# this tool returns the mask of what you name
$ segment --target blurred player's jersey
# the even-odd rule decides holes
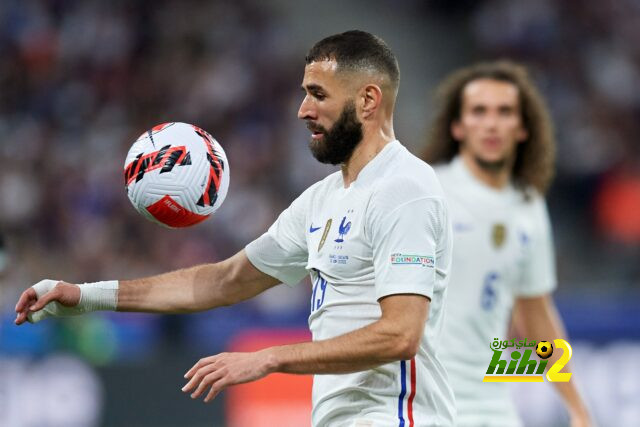
[[[393,141],[365,166],[350,187],[345,189],[341,172],[337,172],[310,187],[284,211],[266,233],[246,247],[247,256],[257,268],[289,285],[294,285],[310,272],[313,285],[309,323],[314,340],[324,340],[350,332],[375,322],[382,315],[378,299],[395,294],[419,294],[431,298],[428,318],[418,353],[414,359],[390,363],[371,370],[341,375],[318,375],[314,377],[312,418],[314,426],[378,426],[402,425],[411,426],[452,425],[455,411],[453,397],[445,372],[436,354],[443,318],[443,309],[450,267],[451,247],[451,227],[443,192],[432,168],[411,154],[397,141]]]
[[[553,247],[548,215],[544,199],[536,195],[527,202],[521,192],[510,186],[502,190],[492,189],[474,178],[459,156],[449,164],[435,169],[445,192],[452,220],[454,237],[453,266],[448,292],[447,310],[439,356],[445,365],[455,394],[458,413],[457,423],[461,426],[516,426],[520,423],[506,383],[482,383],[493,353],[489,347],[494,338],[506,339],[514,298],[521,296],[538,296],[552,291],[556,285]]]

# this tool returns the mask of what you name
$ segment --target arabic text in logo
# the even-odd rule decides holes
[[[554,362],[544,375],[549,357],[553,351],[553,347],[549,341],[529,341],[525,339],[516,343],[514,339],[501,341],[496,337],[490,345],[493,354],[482,382],[542,382],[545,376],[549,382],[568,382],[573,374],[569,372],[560,372],[572,357],[572,349],[569,343],[563,339],[557,339],[553,340],[554,345],[563,352],[560,358]],[[510,358],[502,359],[503,350],[513,347],[517,348],[506,355]],[[533,357],[534,352],[540,358]],[[521,347],[525,350],[520,351]]]

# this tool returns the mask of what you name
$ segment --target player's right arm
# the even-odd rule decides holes
[[[254,268],[243,250],[232,257],[219,263],[200,265],[146,278],[116,282],[108,282],[112,288],[114,301],[103,303],[98,299],[103,298],[108,300],[110,296],[96,296],[96,292],[105,292],[103,288],[96,290],[95,284],[75,285],[63,282],[44,281],[24,291],[18,301],[15,308],[17,315],[15,322],[18,326],[28,320],[35,321],[51,316],[82,314],[97,309],[114,309],[118,311],[152,312],[159,313],[190,313],[233,304],[250,298],[279,283],[280,281]],[[98,298],[97,302],[91,299]]]
[[[15,308],[17,313],[15,323],[19,325],[27,321],[36,322],[47,317],[75,315],[97,310],[108,310],[165,313],[190,313],[230,305],[248,299],[281,282],[292,285],[299,282],[306,273],[307,253],[305,235],[305,214],[313,185],[301,195],[284,211],[266,233],[229,259],[213,264],[204,264],[151,277],[127,281],[110,281],[76,285],[50,280],[41,281],[23,292]],[[261,269],[256,268],[250,260],[251,255],[262,259]]]
[[[186,313],[206,310],[222,306],[232,305],[250,298],[280,283],[280,281],[258,270],[249,261],[243,249],[234,256],[216,264],[205,264],[152,277],[130,281],[122,281],[118,296],[117,311],[136,311],[170,313]]]

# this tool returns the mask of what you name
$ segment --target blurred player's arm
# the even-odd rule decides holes
[[[233,304],[252,297],[279,283],[278,280],[260,271],[251,264],[243,250],[232,257],[219,263],[200,265],[151,277],[127,281],[99,282],[99,284],[77,285],[53,281],[44,281],[51,289],[43,288],[42,282],[24,291],[15,307],[17,315],[15,323],[19,325],[28,320],[37,321],[49,316],[76,315],[95,310],[114,309],[118,311],[127,311],[169,313],[190,313]],[[97,292],[103,292],[108,296],[96,298],[108,299],[110,290],[114,296],[114,304],[98,302],[87,307],[88,300]],[[106,289],[100,283],[110,285],[112,289]],[[40,294],[35,289],[40,289]]]
[[[531,297],[517,297],[514,307],[513,321],[516,328],[523,336],[537,341],[544,340],[551,341],[558,338],[566,339],[567,334],[552,297],[549,293],[541,296]],[[591,422],[588,410],[574,382],[554,382],[553,384],[564,400],[570,416],[572,427],[591,426]],[[560,353],[554,353],[549,362],[549,367],[560,357]]]
[[[205,402],[211,401],[223,388],[231,385],[253,381],[275,372],[302,374],[334,374],[355,372],[370,369],[392,361],[412,359],[417,353],[427,319],[429,307],[429,299],[423,295],[401,294],[388,296],[380,300],[382,313],[380,319],[365,327],[330,339],[272,347],[253,353],[223,353],[199,360],[185,375],[189,380],[182,390],[191,393],[192,398],[197,398],[209,390],[205,398]]]

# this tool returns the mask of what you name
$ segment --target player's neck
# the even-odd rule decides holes
[[[369,134],[365,131],[362,141],[355,149],[348,161],[341,165],[341,169],[345,188],[348,188],[357,178],[362,169],[390,142],[396,139],[392,127],[385,132],[385,129],[380,129],[374,134]]]
[[[462,160],[465,166],[477,180],[490,187],[498,190],[502,190],[509,185],[511,178],[511,173],[513,162],[509,162],[502,168],[494,170],[481,166],[471,154],[462,152],[461,155]]]

